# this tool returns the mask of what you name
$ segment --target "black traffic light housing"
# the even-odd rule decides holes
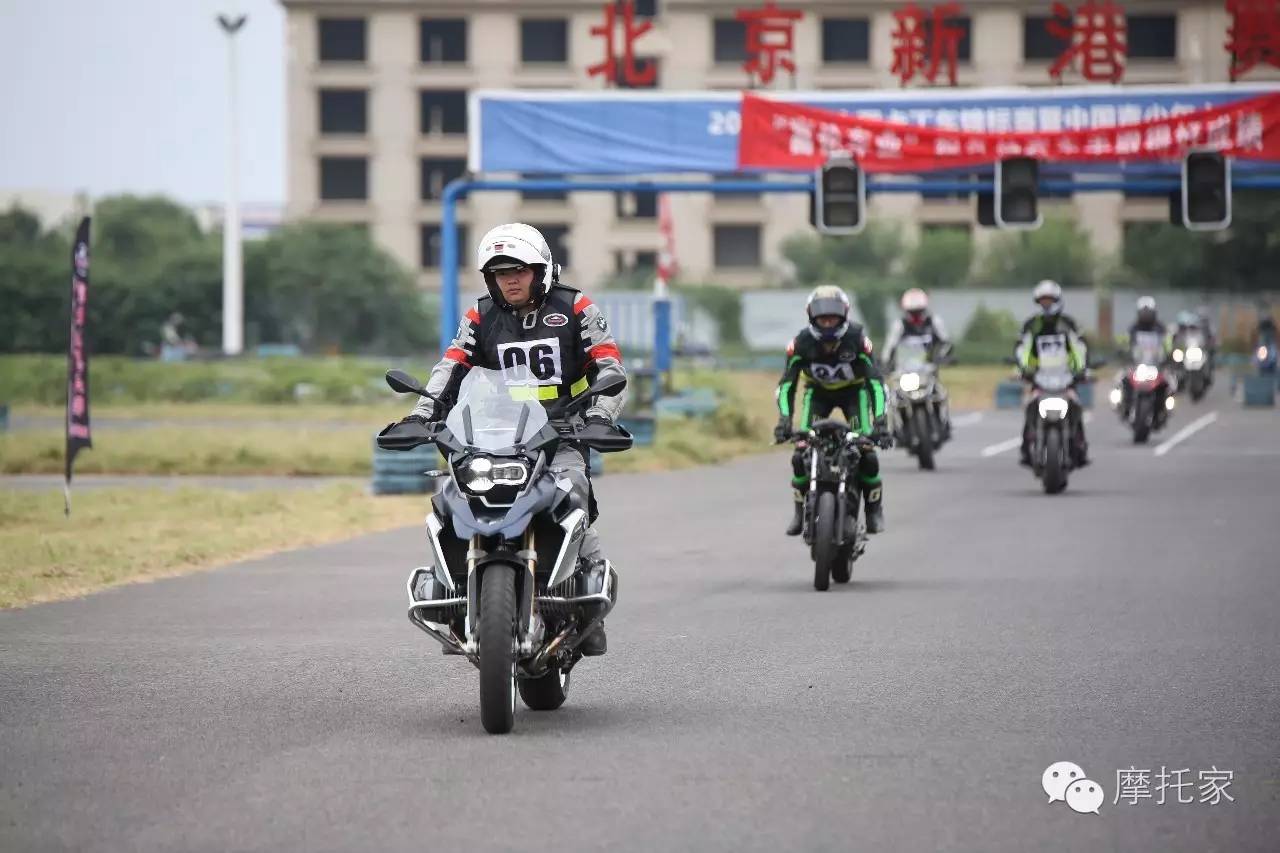
[[[815,189],[811,195],[811,222],[820,233],[836,235],[855,234],[864,229],[866,223],[865,208],[866,195],[865,174],[851,158],[842,157],[831,159],[815,170]]]
[[[1187,154],[1182,165],[1181,210],[1183,226],[1192,230],[1222,230],[1230,226],[1232,216],[1231,179],[1230,160],[1218,151],[1194,151]]]
[[[1038,208],[1039,165],[1037,159],[1026,157],[1015,157],[997,161],[995,165],[994,214],[995,223],[999,228],[1018,229],[1034,229],[1039,227],[1043,220]]]

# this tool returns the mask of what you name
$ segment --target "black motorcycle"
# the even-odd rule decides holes
[[[842,421],[826,419],[813,423],[808,431],[791,436],[791,441],[805,452],[805,464],[809,474],[809,488],[805,497],[803,515],[803,540],[809,546],[814,565],[814,589],[826,591],[833,577],[838,583],[847,583],[851,578],[853,563],[865,552],[867,537],[864,519],[860,518],[861,493],[856,474],[862,455],[875,446],[870,439],[859,434]]]
[[[1193,402],[1199,402],[1206,394],[1213,381],[1213,368],[1210,357],[1210,352],[1206,337],[1202,331],[1193,328],[1185,331],[1179,336],[1171,355],[1174,366],[1175,383],[1177,391],[1187,390]]]
[[[553,710],[566,700],[570,673],[582,656],[577,646],[592,633],[616,603],[617,581],[612,566],[592,567],[578,560],[583,534],[592,521],[593,506],[580,506],[551,462],[562,443],[611,453],[631,448],[632,438],[624,429],[582,423],[571,417],[595,396],[620,394],[627,381],[623,378],[602,379],[551,412],[536,399],[534,387],[508,384],[500,371],[472,367],[461,384],[456,401],[443,423],[397,423],[380,432],[376,443],[382,448],[401,451],[433,442],[448,458],[448,481],[433,499],[425,530],[435,565],[415,569],[408,580],[410,622],[442,644],[445,653],[466,656],[480,671],[480,720],[489,733],[506,733],[513,727],[516,693],[533,710]],[[400,371],[388,371],[387,382],[396,391],[432,397],[415,379]]]
[[[1041,481],[1047,494],[1058,494],[1066,489],[1070,472],[1080,466],[1082,459],[1083,411],[1075,385],[1089,379],[1089,371],[1076,375],[1069,369],[1064,335],[1037,338],[1038,365],[1034,372],[1021,375],[1031,388],[1024,416],[1024,429],[1030,433],[1030,457],[1033,475]],[[1106,362],[1100,359],[1090,359],[1089,368],[1101,366]],[[1017,359],[1005,359],[1006,363],[1019,366]]]
[[[938,377],[937,363],[930,358],[932,340],[921,336],[906,336],[898,343],[894,355],[895,370],[890,381],[891,404],[889,408],[896,443],[917,458],[920,470],[935,469],[935,454],[950,437],[949,407],[946,393]],[[949,346],[938,354],[942,363],[950,363]]]

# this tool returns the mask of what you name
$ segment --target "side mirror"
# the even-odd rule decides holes
[[[590,396],[617,396],[625,389],[627,382],[625,376],[614,374],[609,376],[598,378],[587,391]]]
[[[427,392],[415,378],[404,371],[397,369],[387,370],[385,376],[386,382],[391,388],[399,393],[412,393],[427,397]]]

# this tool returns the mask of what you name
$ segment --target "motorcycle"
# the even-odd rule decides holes
[[[933,470],[935,466],[934,455],[950,437],[949,410],[946,393],[937,376],[937,365],[930,359],[931,339],[920,336],[907,336],[899,342],[894,353],[895,371],[890,382],[891,404],[889,408],[895,441],[917,458],[920,470]],[[939,355],[945,360],[947,355],[945,351]]]
[[[813,423],[808,431],[792,436],[791,441],[806,454],[805,462],[809,472],[809,484],[803,507],[803,541],[809,546],[814,565],[814,589],[826,591],[833,577],[838,584],[850,582],[853,565],[865,551],[867,539],[865,521],[860,515],[861,491],[855,475],[863,454],[875,446],[873,442],[850,428],[846,423],[833,419],[824,419]]]
[[[1187,390],[1192,400],[1198,402],[1203,398],[1212,383],[1213,376],[1209,358],[1207,342],[1203,333],[1198,330],[1192,329],[1182,334],[1171,355],[1174,364],[1175,386],[1177,391]]]
[[[516,694],[533,710],[555,710],[566,700],[572,671],[582,656],[577,646],[592,633],[617,602],[617,577],[611,565],[589,566],[578,559],[583,536],[592,519],[593,506],[580,506],[551,462],[561,444],[613,453],[631,448],[632,438],[623,428],[572,422],[569,417],[598,395],[614,396],[625,388],[625,377],[601,378],[580,395],[560,404],[549,414],[528,385],[509,385],[501,371],[473,367],[462,381],[457,398],[443,423],[398,423],[385,428],[376,439],[379,447],[399,451],[433,443],[448,458],[448,470],[430,473],[449,478],[433,499],[425,530],[434,565],[413,569],[408,580],[409,621],[441,644],[445,653],[464,656],[479,669],[481,722],[486,731],[497,734],[513,729]],[[393,390],[434,398],[412,376],[394,369],[386,377]]]
[[[1070,368],[1066,335],[1042,335],[1035,340],[1037,363],[1035,372],[1022,378],[1030,384],[1031,391],[1025,411],[1023,428],[1029,435],[1029,450],[1033,475],[1040,480],[1046,493],[1056,495],[1067,488],[1070,472],[1081,465],[1082,418],[1083,412],[1075,386],[1080,381],[1087,380],[1089,375],[1077,376]],[[1104,361],[1091,359],[1088,368],[1100,366]],[[1006,363],[1019,366],[1018,359],[1005,359]]]
[[[1259,375],[1274,375],[1277,371],[1278,355],[1280,351],[1275,340],[1265,338],[1256,348],[1254,352],[1254,363]]]
[[[1129,353],[1130,364],[1121,374],[1119,386],[1111,392],[1111,400],[1122,420],[1131,426],[1134,444],[1147,443],[1151,433],[1163,429],[1175,405],[1172,383],[1163,366],[1163,346],[1147,341],[1137,341]]]

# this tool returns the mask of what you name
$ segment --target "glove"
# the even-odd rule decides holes
[[[614,426],[614,422],[605,416],[598,414],[589,414],[584,418],[584,422],[589,425],[592,424],[600,424],[610,428]]]
[[[893,445],[893,438],[888,426],[886,418],[882,417],[876,420],[873,428],[872,439],[881,449],[890,449]]]
[[[791,423],[789,418],[780,418],[774,429],[774,438],[776,443],[782,443],[788,440],[792,434]]]
[[[427,418],[421,415],[415,413],[407,416],[401,419],[397,424],[420,424],[424,425],[430,422]]]

